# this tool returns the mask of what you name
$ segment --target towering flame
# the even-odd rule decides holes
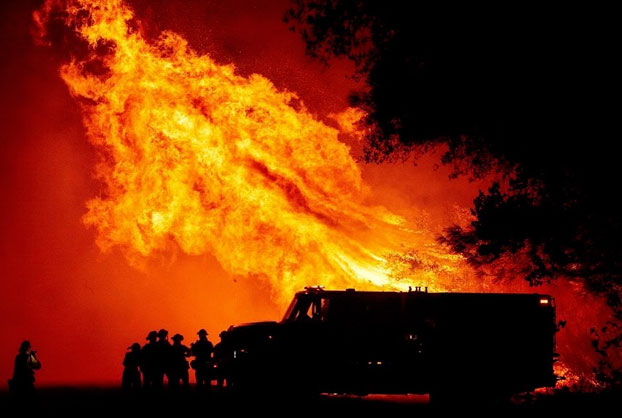
[[[98,231],[97,243],[104,251],[116,245],[124,249],[130,260],[138,264],[147,257],[180,249],[189,254],[213,253],[225,269],[234,274],[269,279],[276,294],[289,298],[292,290],[308,284],[388,288],[408,286],[408,279],[394,272],[394,254],[404,251],[404,242],[416,249],[417,269],[408,257],[409,274],[417,273],[417,283],[439,288],[438,275],[450,273],[461,260],[438,247],[432,235],[410,229],[405,220],[380,207],[365,205],[366,188],[348,147],[338,139],[339,131],[317,120],[294,93],[277,90],[269,80],[255,73],[247,78],[237,75],[232,65],[218,65],[208,56],[195,53],[181,36],[165,31],[156,42],[147,42],[130,10],[121,0],[70,0],[65,2],[49,1],[34,15],[43,35],[50,20],[59,18],[86,47],[86,52],[62,67],[61,73],[73,96],[81,100],[89,140],[101,151],[102,158],[95,171],[105,187],[102,195],[89,201],[84,222]],[[341,129],[350,134],[357,113],[350,110],[342,118]]]
[[[413,284],[428,286],[435,290],[472,291],[531,291],[524,280],[494,283],[495,278],[522,277],[521,263],[501,260],[485,280],[435,241],[433,229],[417,218],[415,209],[403,219],[382,207],[370,205],[368,192],[348,147],[338,139],[340,134],[361,138],[356,123],[363,115],[356,108],[328,116],[339,128],[325,125],[306,109],[295,93],[278,90],[268,79],[256,74],[247,78],[237,75],[233,65],[219,65],[209,56],[196,54],[181,36],[166,31],[155,41],[147,40],[129,7],[120,0],[49,0],[33,15],[42,41],[65,44],[71,58],[61,69],[61,75],[82,108],[88,137],[101,154],[95,173],[103,185],[101,195],[89,201],[84,223],[97,231],[97,243],[103,251],[119,246],[134,265],[142,265],[151,259],[181,251],[191,255],[213,254],[224,268],[233,274],[266,280],[281,305],[300,287],[318,284],[336,288],[353,287],[371,289],[403,288]],[[588,297],[567,280],[538,290],[558,296],[560,317],[568,319],[573,328],[559,334],[558,344],[565,364],[558,363],[559,374],[589,376],[594,364],[589,327],[609,318],[610,311],[602,299]]]

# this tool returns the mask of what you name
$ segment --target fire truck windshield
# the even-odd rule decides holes
[[[327,316],[329,304],[329,299],[316,296],[304,295],[297,295],[293,300],[286,312],[283,319],[283,322],[301,321],[325,321]]]
[[[297,297],[294,297],[292,301],[286,311],[282,320],[282,322],[286,322],[290,320],[293,316],[294,310],[296,306],[297,302]]]

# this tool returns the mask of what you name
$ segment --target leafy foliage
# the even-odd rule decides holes
[[[607,39],[610,29],[605,15],[591,15],[589,10],[545,8],[516,10],[497,9],[435,9],[428,4],[395,1],[327,0],[296,0],[284,19],[304,37],[309,53],[327,62],[334,56],[345,56],[357,63],[358,77],[364,77],[369,90],[353,93],[351,103],[367,110],[371,134],[367,137],[367,161],[381,161],[400,153],[441,144],[449,146],[443,161],[454,166],[454,175],[466,174],[479,178],[494,169],[505,172],[507,185],[496,184],[476,198],[473,212],[477,219],[468,228],[450,227],[441,239],[476,265],[492,262],[503,254],[528,250],[531,267],[525,278],[534,284],[560,275],[584,279],[589,290],[606,295],[620,315],[622,282],[620,205],[616,196],[620,178],[618,155],[613,150],[613,108],[598,96],[605,91],[613,94],[612,79],[614,68]],[[588,25],[593,18],[603,19],[601,26]]]
[[[613,12],[602,9],[524,5],[519,9],[501,5],[478,9],[471,4],[452,8],[442,5],[437,8],[424,2],[341,0],[296,0],[284,19],[304,37],[309,53],[327,62],[334,56],[348,57],[357,64],[357,76],[366,79],[367,90],[352,93],[351,103],[367,111],[369,130],[365,158],[372,163],[416,150],[424,150],[441,143],[447,147],[443,162],[454,166],[454,175],[485,176],[493,170],[504,173],[504,184],[497,183],[474,199],[474,221],[467,227],[451,226],[440,240],[481,268],[505,256],[525,254],[524,278],[533,284],[562,277],[581,282],[591,292],[606,297],[618,320],[622,319],[622,206],[618,195],[620,187],[619,129],[617,123],[619,108],[619,65],[615,61]],[[616,345],[604,343],[606,352]]]

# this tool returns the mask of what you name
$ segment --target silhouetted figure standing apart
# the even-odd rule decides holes
[[[168,339],[168,331],[164,329],[160,329],[158,332],[158,340],[156,344],[156,366],[157,374],[156,376],[158,387],[162,387],[164,375],[166,374],[168,383],[172,380],[170,375],[171,359],[172,352],[171,349],[171,345]]]
[[[41,362],[37,359],[35,350],[34,352],[29,341],[26,340],[21,343],[18,354],[15,359],[13,377],[9,381],[9,386],[11,391],[17,394],[30,394],[34,393],[35,371],[41,368]]]
[[[148,341],[141,350],[140,357],[140,369],[143,375],[143,384],[146,389],[159,389],[162,385],[158,386],[157,359],[156,347],[157,335],[157,331],[151,331],[146,338]]]
[[[202,329],[198,332],[199,340],[192,344],[192,353],[196,359],[192,361],[192,365],[195,371],[197,390],[204,388],[211,389],[211,371],[212,363],[211,358],[213,350],[213,345],[207,338],[208,332],[204,329]]]
[[[176,334],[172,337],[173,343],[171,350],[172,353],[171,358],[169,385],[171,389],[177,389],[179,385],[179,381],[182,381],[184,389],[189,389],[189,372],[188,374],[189,365],[186,357],[190,357],[190,349],[180,342],[185,338],[180,334]]]
[[[141,348],[139,343],[135,343],[127,349],[131,351],[126,353],[123,363],[124,369],[122,377],[122,389],[129,391],[138,391],[141,386],[141,378],[139,369],[141,358]]]
[[[229,364],[229,360],[226,355],[227,351],[225,345],[226,347],[226,342],[227,332],[223,330],[219,335],[221,341],[214,346],[213,353],[214,360],[215,366],[215,373],[217,382],[217,386],[219,389],[223,388]]]

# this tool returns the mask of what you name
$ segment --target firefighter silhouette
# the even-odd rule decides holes
[[[124,369],[122,377],[122,390],[134,391],[139,390],[141,386],[141,378],[139,369],[141,358],[141,348],[139,343],[133,343],[128,349],[129,351],[125,355],[123,363]]]
[[[168,339],[168,332],[165,328],[158,331],[158,340],[155,345],[155,353],[156,367],[155,367],[157,383],[157,388],[162,388],[164,376],[165,374],[169,383],[171,380],[170,372],[171,362],[171,345]]]
[[[158,389],[162,386],[158,386],[157,371],[157,348],[156,344],[158,333],[155,331],[150,331],[146,338],[148,343],[143,346],[140,353],[140,369],[143,375],[143,384],[146,389]]]
[[[37,359],[35,350],[33,350],[29,341],[26,340],[21,343],[18,354],[15,359],[14,366],[14,371],[12,379],[9,379],[9,388],[14,393],[22,395],[32,394],[34,392],[35,370],[41,369],[41,362]]]
[[[181,380],[183,387],[187,390],[189,386],[189,372],[188,374],[189,365],[186,358],[190,356],[190,349],[180,342],[185,338],[180,334],[176,334],[172,337],[173,343],[171,347],[171,358],[169,382],[169,386],[172,390],[179,388],[179,381]]]
[[[196,381],[197,389],[200,390],[204,388],[209,389],[211,388],[212,366],[212,361],[213,345],[207,338],[208,333],[204,328],[198,331],[199,340],[193,343],[191,346],[192,354],[196,357],[192,362],[192,366],[195,370]]]
[[[217,387],[222,390],[226,377],[228,370],[229,363],[229,359],[227,356],[226,342],[227,332],[223,331],[219,334],[220,342],[215,345],[213,349],[214,363],[214,372],[217,382]]]

